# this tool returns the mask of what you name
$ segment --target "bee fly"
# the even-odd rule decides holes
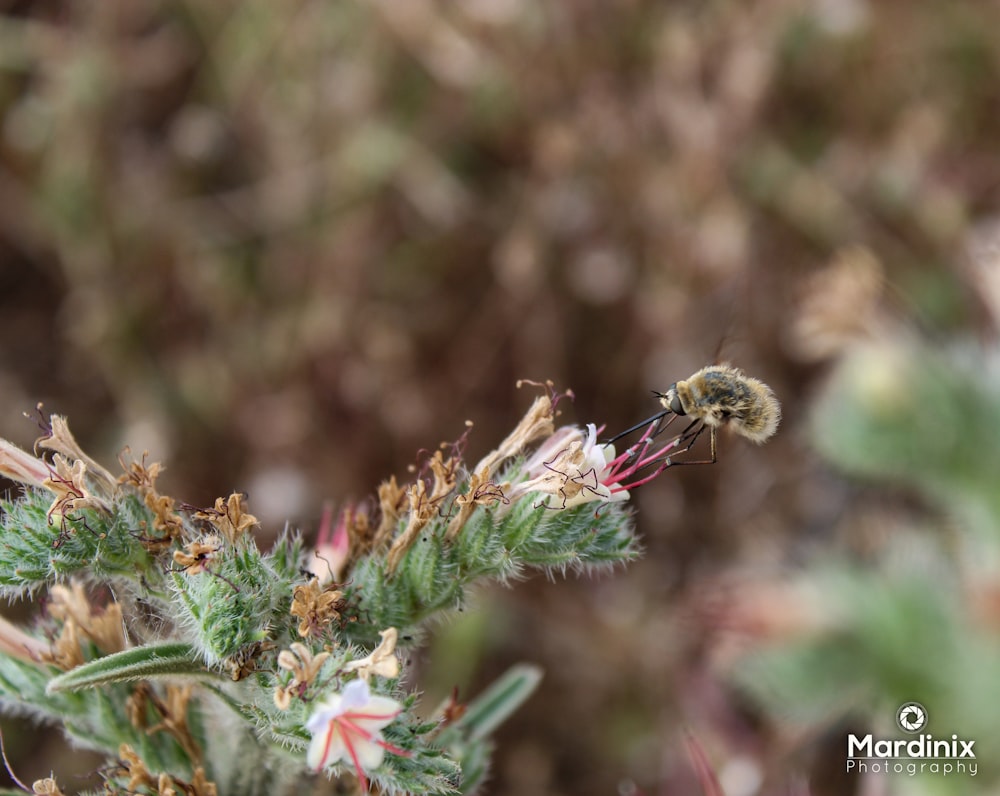
[[[715,463],[717,459],[716,437],[717,429],[727,424],[738,434],[757,444],[763,443],[774,434],[781,419],[780,405],[770,387],[757,379],[746,376],[740,369],[726,365],[711,365],[701,369],[686,380],[675,382],[665,393],[655,392],[663,407],[662,411],[608,440],[609,444],[638,430],[655,424],[648,436],[653,437],[660,433],[679,415],[693,418],[688,426],[682,431],[674,448],[678,453],[689,450],[707,427],[710,433],[711,460],[669,462],[673,464]]]

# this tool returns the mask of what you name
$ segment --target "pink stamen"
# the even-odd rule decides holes
[[[324,762],[328,757],[333,734],[337,729],[335,724],[331,722],[326,732],[326,740],[325,740],[323,752],[316,770],[319,771],[324,768]]]
[[[651,481],[672,464],[666,453],[679,445],[680,438],[676,437],[647,455],[647,450],[653,446],[652,435],[659,422],[652,422],[635,445],[631,446],[609,463],[607,476],[601,482],[608,487],[613,494],[635,488]],[[626,483],[624,481],[658,460],[660,464],[651,473],[635,481]]]
[[[371,741],[373,736],[371,732],[361,727],[351,720],[346,714],[336,719],[336,722],[345,728],[355,733],[367,741]],[[347,736],[346,733],[344,733],[345,740]]]
[[[346,715],[337,720],[342,723],[346,729],[356,733],[368,742],[374,742],[383,748],[399,756],[407,757],[412,756],[410,752],[400,748],[380,738],[375,738],[373,734],[356,724],[352,719],[359,718],[374,718],[378,719],[385,718],[384,716],[368,716],[352,713],[349,719]],[[393,714],[394,718],[399,713],[397,712]]]
[[[411,753],[390,743],[383,738],[375,738],[373,734],[364,728],[359,726],[344,715],[338,721],[351,731],[356,733],[369,742],[373,740],[385,750],[401,757],[409,757]],[[351,713],[352,718],[357,714]],[[362,715],[357,718],[365,718]],[[344,738],[348,737],[345,733]]]
[[[393,754],[403,757],[411,757],[413,753],[388,742],[383,739],[380,739],[375,742],[380,746]]]
[[[321,521],[317,537],[317,545],[328,545],[332,546],[333,528],[333,506],[331,502],[327,501],[323,506]]]
[[[363,713],[352,711],[348,714],[344,714],[343,718],[350,717],[350,720],[358,719],[367,720],[390,720],[400,715],[400,711],[395,711],[388,713],[381,714],[377,713]]]
[[[358,778],[361,784],[364,793],[368,793],[368,782],[355,750],[348,733],[341,730],[341,734],[346,748],[354,766]],[[361,729],[354,725],[354,729],[361,732],[364,738],[366,735]],[[342,717],[337,723],[342,722],[350,726],[350,724]]]

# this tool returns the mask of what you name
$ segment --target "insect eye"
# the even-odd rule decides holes
[[[676,384],[673,384],[670,389],[672,396],[670,403],[670,411],[679,416],[685,416],[686,414],[680,400],[679,396],[676,391]]]

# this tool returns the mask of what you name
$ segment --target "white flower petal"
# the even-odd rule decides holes
[[[397,658],[393,655],[375,663],[371,668],[373,673],[386,678],[391,679],[398,677],[400,670],[400,665]]]
[[[398,677],[400,666],[394,652],[398,636],[398,629],[390,627],[380,633],[382,640],[378,646],[366,657],[348,662],[344,667],[345,672],[358,671],[360,679],[367,680],[373,673],[388,678]]]
[[[335,721],[329,721],[321,731],[314,733],[307,755],[307,765],[312,769],[318,771],[339,762],[346,756],[347,752],[344,741]]]
[[[345,686],[342,695],[342,706],[345,713],[353,711],[368,705],[371,700],[370,691],[366,681],[360,680],[353,680]]]
[[[574,496],[566,499],[559,506],[560,508],[567,509],[586,503],[596,501],[612,502],[624,500],[627,500],[628,496],[627,492],[612,493],[608,487],[602,484],[589,485]],[[550,506],[553,500],[550,497]]]
[[[382,739],[379,735],[371,740],[367,740],[355,733],[350,733],[350,742],[357,759],[357,763],[363,772],[376,769],[382,763],[384,756],[384,749],[374,741]]]
[[[316,708],[306,723],[306,729],[313,733],[320,731],[343,713],[344,709],[341,696],[336,693],[318,704]]]
[[[395,719],[401,711],[401,704],[387,697],[376,696],[372,698],[368,706],[346,716],[350,721],[368,732],[376,733]]]

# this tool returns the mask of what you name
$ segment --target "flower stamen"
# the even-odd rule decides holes
[[[660,424],[658,420],[651,423],[635,445],[631,446],[609,462],[607,476],[601,481],[615,493],[635,488],[654,479],[673,463],[668,453],[680,446],[683,436],[675,437],[651,453],[647,453],[652,446]],[[637,480],[628,483],[624,482],[644,469],[659,463],[651,473]]]
[[[340,726],[335,726],[331,734],[331,738],[327,745],[328,750],[331,741],[333,732],[339,732],[341,738],[354,766],[356,774],[360,782],[363,793],[368,793],[368,782],[353,743],[348,733],[344,732]],[[343,722],[346,727],[348,722],[344,718]],[[364,740],[369,741],[370,737]]]

